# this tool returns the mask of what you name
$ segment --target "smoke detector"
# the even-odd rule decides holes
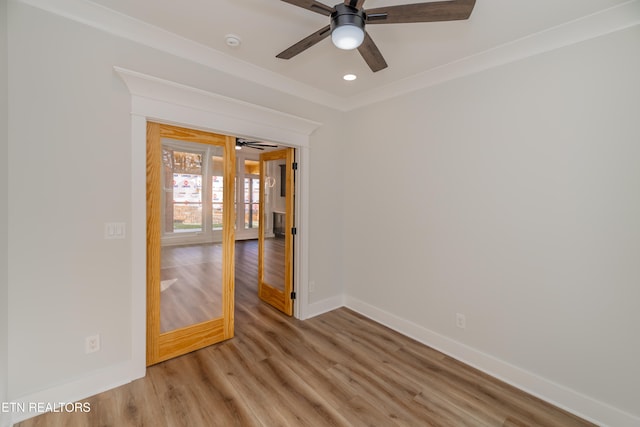
[[[227,45],[233,48],[240,46],[241,42],[241,38],[239,36],[232,34],[226,34],[224,38]]]

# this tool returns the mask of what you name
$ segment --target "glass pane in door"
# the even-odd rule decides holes
[[[259,229],[259,178],[249,178],[245,177],[244,182],[244,204],[245,208],[244,221],[244,229]]]
[[[173,165],[164,160],[165,199],[162,214],[164,218],[165,232],[161,246],[160,301],[160,334],[222,317],[222,258],[223,248],[220,235],[212,231],[223,229],[223,174],[222,170],[224,147],[180,141],[167,141],[163,140],[163,158],[172,159]],[[203,218],[211,218],[210,224],[203,228]],[[196,232],[187,240],[181,238],[188,232]],[[202,203],[207,199],[212,200],[211,204]],[[170,227],[173,235],[165,234]],[[181,236],[180,240],[171,240]],[[179,145],[180,151],[174,148]]]
[[[175,150],[170,147],[164,146],[163,151],[164,214],[164,233],[173,233],[202,231],[202,154],[197,152],[191,152],[183,150]]]
[[[286,214],[286,198],[281,191],[285,183],[281,175],[281,166],[286,164],[286,159],[265,160],[264,207],[263,227],[264,249],[263,282],[279,290],[284,291],[285,285],[285,236]]]
[[[212,230],[222,230],[223,214],[223,197],[224,193],[223,189],[224,183],[224,179],[223,158],[220,156],[212,156],[211,160],[212,168],[212,212]]]

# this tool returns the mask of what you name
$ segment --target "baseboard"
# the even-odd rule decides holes
[[[139,366],[131,361],[103,369],[71,382],[67,383],[11,400],[17,405],[21,405],[27,410],[23,411],[12,412],[10,422],[17,423],[33,417],[39,415],[40,412],[33,412],[29,411],[30,403],[41,404],[48,404],[59,406],[59,403],[78,402],[94,395],[128,383],[136,379],[144,377],[145,373],[145,366]]]
[[[345,306],[373,320],[435,349],[539,398],[565,410],[601,426],[630,427],[640,427],[640,418],[605,403],[601,402],[503,361],[402,318],[357,299],[346,295]]]
[[[329,298],[313,303],[307,305],[305,319],[311,318],[344,306],[345,302],[343,295],[333,297]]]
[[[537,397],[601,426],[630,427],[640,427],[640,418],[541,377],[472,348],[421,326],[352,297],[336,296],[307,305],[307,319],[343,306],[347,307],[375,321],[416,340]],[[77,402],[99,393],[130,382],[145,375],[145,366],[137,366],[131,361],[88,375],[81,379],[12,400],[12,402],[23,403],[27,408],[30,402]],[[6,427],[38,415],[36,412],[19,412],[11,414],[0,414],[0,427]]]

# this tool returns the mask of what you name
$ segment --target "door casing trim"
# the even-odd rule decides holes
[[[212,132],[258,139],[296,148],[296,160],[300,166],[298,170],[298,182],[295,193],[296,225],[298,229],[294,268],[295,273],[294,280],[298,297],[295,305],[294,316],[299,319],[308,318],[309,243],[308,239],[309,209],[309,189],[310,135],[319,127],[321,123],[229,98],[213,93],[117,67],[113,68],[124,81],[131,94],[131,172],[132,176],[131,205],[131,226],[130,230],[132,254],[131,279],[132,304],[131,309],[131,333],[132,361],[135,367],[135,379],[145,375],[146,367],[146,126],[148,120]]]

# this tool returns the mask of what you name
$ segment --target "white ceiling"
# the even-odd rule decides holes
[[[589,31],[604,33],[629,23],[610,23],[614,19],[625,21],[624,14],[640,15],[640,0],[477,0],[471,19],[464,21],[405,24],[368,25],[367,29],[387,61],[388,68],[376,73],[371,72],[357,51],[342,51],[334,47],[328,38],[290,60],[282,60],[275,57],[281,51],[329,23],[329,18],[278,0],[92,0],[96,4],[160,28],[206,47],[209,51],[238,64],[246,64],[253,77],[263,75],[260,82],[269,86],[269,81],[280,80],[272,85],[281,88],[292,82],[291,92],[309,89],[307,98],[317,97],[316,101],[335,107],[343,101],[351,105],[343,109],[355,108],[354,99],[376,100],[377,93],[408,90],[411,85],[425,85],[424,76],[429,74],[438,81],[457,73],[462,65],[478,69],[490,66],[481,62],[505,63],[507,59],[497,59],[498,53],[503,52],[513,60],[527,55],[523,53],[526,48],[533,53],[554,48],[549,43],[550,34],[558,40],[556,46],[596,36]],[[365,8],[420,2],[408,0],[366,0]],[[230,33],[240,36],[242,42],[239,47],[231,48],[225,44],[224,36]],[[345,73],[355,73],[359,78],[352,83],[341,80]],[[340,0],[319,0],[331,7]],[[546,47],[533,47],[538,38]],[[38,0],[22,0],[30,3],[46,3]],[[575,36],[579,30],[583,36]]]

